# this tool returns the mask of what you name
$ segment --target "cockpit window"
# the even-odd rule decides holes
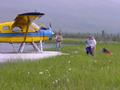
[[[13,30],[13,32],[17,32],[18,33],[22,32],[22,29],[19,27],[14,27]]]
[[[4,25],[3,30],[10,30],[10,27],[9,26],[5,26]]]
[[[45,27],[41,27],[41,30],[47,30],[49,29]]]

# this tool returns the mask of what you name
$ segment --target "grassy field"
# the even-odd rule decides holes
[[[90,56],[86,56],[83,43],[78,45],[74,46],[66,46],[62,48],[62,52],[67,53],[64,55],[55,57],[42,60],[34,61],[30,61],[20,62],[4,63],[0,64],[0,90],[120,90],[120,57],[119,59],[120,53],[120,44],[98,44],[97,47],[96,54],[94,57]],[[101,53],[101,51],[103,47],[107,47],[109,49],[113,52],[113,55],[111,56]]]

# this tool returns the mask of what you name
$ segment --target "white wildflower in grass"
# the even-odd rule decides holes
[[[40,75],[44,74],[42,73],[44,72],[39,72]]]
[[[49,72],[47,68],[45,71],[48,72]]]
[[[77,51],[73,52],[76,54],[79,52]]]
[[[52,74],[48,74],[49,78],[51,75]]]
[[[56,83],[58,83],[58,80],[55,80]]]
[[[28,76],[30,73],[31,72],[28,72]]]
[[[66,80],[68,83],[70,81],[68,77]]]
[[[69,64],[72,62],[69,60],[68,63]]]
[[[97,63],[97,60],[94,60],[94,63]]]
[[[71,71],[73,69],[69,68],[68,70]]]

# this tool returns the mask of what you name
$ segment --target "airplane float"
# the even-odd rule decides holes
[[[18,52],[22,53],[24,49],[26,43],[31,43],[33,45],[34,49],[38,51],[39,52],[41,52],[43,50],[42,45],[42,41],[45,41],[51,39],[54,33],[52,30],[51,26],[50,26],[47,28],[43,27],[39,27],[38,25],[34,23],[34,21],[39,19],[44,15],[45,15],[44,13],[34,12],[27,12],[29,13],[18,14],[18,15],[15,19],[15,20],[10,22],[0,23],[0,43],[12,43],[10,44],[16,43],[20,43],[20,46]],[[36,43],[40,43],[40,48],[38,47]]]

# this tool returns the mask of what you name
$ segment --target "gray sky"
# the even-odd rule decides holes
[[[46,13],[46,16],[45,16],[41,19],[51,21],[53,26],[56,27],[57,30],[60,29],[65,32],[76,32],[74,33],[81,32],[90,32],[88,33],[95,32],[100,32],[103,30],[108,33],[120,33],[120,0],[1,0],[0,7],[0,22],[9,21],[14,20],[17,14],[23,13],[25,12],[29,12],[37,10],[37,11]]]

